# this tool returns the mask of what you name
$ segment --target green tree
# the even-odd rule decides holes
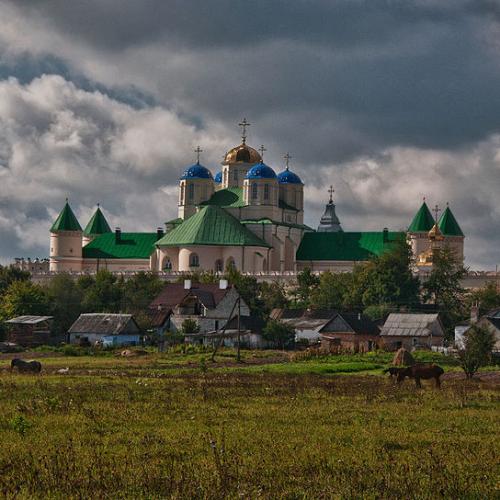
[[[352,284],[352,273],[333,273],[328,271],[321,274],[318,285],[314,287],[311,293],[310,298],[311,307],[315,309],[331,309],[340,310],[344,308],[350,287]]]
[[[14,267],[10,266],[0,266],[0,297],[4,293],[11,283],[15,281],[28,281],[30,278],[30,273],[26,271],[22,271]]]
[[[263,334],[262,335],[264,339],[280,347],[284,350],[286,348],[293,347],[295,338],[295,332],[294,328],[290,325],[274,320],[270,320],[266,325],[263,330]]]
[[[153,273],[139,272],[123,283],[122,288],[122,308],[125,312],[136,315],[144,311],[163,288],[164,284],[157,275]]]
[[[284,308],[288,306],[288,301],[285,290],[285,286],[283,283],[275,282],[267,283],[269,282],[264,282],[260,284],[260,299],[263,305],[266,314],[269,314],[272,309],[279,308]]]
[[[459,261],[452,249],[446,247],[435,254],[433,262],[433,268],[426,282],[424,283],[422,293],[424,301],[436,305],[440,312],[445,330],[445,336],[449,341],[453,336],[453,330],[456,323],[466,317],[467,313],[464,306],[464,293],[465,291],[461,285],[461,281],[467,271]]]
[[[306,308],[311,305],[311,296],[314,291],[318,286],[320,282],[320,279],[317,275],[313,274],[310,268],[306,267],[302,272],[298,273],[297,278],[297,282],[296,295],[298,300],[296,306]]]
[[[488,364],[490,360],[492,350],[495,343],[495,338],[493,332],[477,325],[472,325],[464,335],[464,348],[459,351],[459,357],[461,366],[465,373],[467,378],[472,378],[479,368]]]
[[[52,277],[46,288],[46,291],[50,305],[50,313],[54,318],[54,331],[59,334],[65,334],[73,323],[82,312],[82,306],[83,292],[73,278],[66,273],[62,273]]]
[[[48,298],[43,288],[39,285],[35,284],[30,281],[13,281],[4,292],[0,307],[0,315],[3,320],[23,315],[46,315],[50,312]]]
[[[480,310],[480,314],[482,315],[495,308],[500,308],[500,290],[495,282],[488,283],[482,288],[474,291],[468,295],[467,299],[468,309],[474,304],[479,304]]]
[[[190,334],[197,333],[201,330],[198,324],[195,320],[191,319],[188,318],[183,321],[181,327],[180,331],[184,334]]]
[[[412,274],[412,253],[407,241],[401,240],[394,244],[391,250],[386,252],[370,261],[361,272],[360,277],[364,278],[359,282],[362,288],[362,302],[364,306],[385,304],[402,305],[413,305],[419,302],[419,279]]]
[[[78,283],[84,286],[83,309],[86,312],[103,313],[101,312],[116,313],[120,312],[123,308],[122,297],[123,299],[123,280],[118,278],[110,272],[106,270],[99,270],[96,275],[93,283],[88,280]]]

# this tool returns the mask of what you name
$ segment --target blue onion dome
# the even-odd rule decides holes
[[[221,184],[222,182],[222,171],[218,171],[220,172],[217,172],[214,178],[214,182],[218,184]]]
[[[255,164],[246,174],[246,179],[263,179],[261,178],[270,179],[276,179],[276,174],[273,169],[262,162]]]
[[[287,168],[287,169],[281,172],[277,175],[278,181],[279,183],[290,184],[303,184],[299,176],[291,171]]]
[[[185,170],[183,174],[180,179],[182,180],[189,179],[213,179],[211,172],[205,167],[198,163],[196,163]]]

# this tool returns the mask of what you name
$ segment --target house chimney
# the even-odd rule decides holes
[[[184,280],[184,289],[186,290],[190,290],[192,285],[191,280]]]
[[[219,289],[223,290],[227,289],[228,285],[228,280],[224,279],[221,279],[219,282]]]
[[[386,226],[383,230],[383,243],[388,243],[389,239],[388,229]]]
[[[116,243],[120,243],[121,241],[121,229],[118,227],[116,227],[115,230],[115,241]]]
[[[164,235],[165,234],[163,229],[160,227],[158,227],[157,230],[157,240],[161,239]]]
[[[477,302],[473,304],[471,308],[470,323],[477,323],[479,319],[479,303]]]

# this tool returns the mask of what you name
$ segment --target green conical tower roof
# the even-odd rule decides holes
[[[447,205],[447,207],[441,216],[438,223],[439,228],[444,236],[449,236],[465,236],[464,235],[450,208]]]
[[[82,231],[82,229],[67,200],[64,207],[50,229],[51,232],[64,231]]]
[[[427,232],[431,230],[435,222],[425,201],[424,201],[422,205],[417,213],[413,219],[408,229],[408,232]]]
[[[210,205],[202,208],[196,213],[168,233],[155,243],[159,246],[188,246],[195,245],[238,246],[252,246],[269,247],[269,245],[258,237],[243,225],[234,217],[225,210],[216,206]]]
[[[95,212],[87,225],[84,230],[84,234],[87,236],[94,235],[98,235],[112,232],[110,227],[99,206],[99,204]]]

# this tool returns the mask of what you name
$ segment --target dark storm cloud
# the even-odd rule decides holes
[[[307,222],[314,226],[323,208],[324,186],[335,183],[340,214],[347,230],[406,227],[424,193],[440,204],[451,201],[468,236],[474,261],[489,266],[498,260],[499,216],[496,193],[499,187],[500,69],[500,3],[489,0],[448,0],[240,1],[91,0],[81,1],[10,1],[0,2],[0,77],[15,76],[20,81],[2,86],[3,100],[0,104],[0,175],[17,200],[0,189],[0,229],[17,223],[17,247],[44,248],[47,233],[33,226],[34,237],[27,243],[21,228],[37,219],[26,215],[40,209],[48,225],[66,193],[71,195],[79,215],[86,219],[96,201],[105,202],[111,219],[124,226],[138,228],[155,226],[175,213],[178,172],[191,160],[194,144],[202,143],[204,162],[215,172],[223,152],[238,140],[237,121],[245,116],[251,120],[249,143],[267,145],[266,161],[279,170],[285,150],[293,153],[292,165],[307,183]],[[20,176],[33,177],[33,182],[20,182]],[[64,80],[42,74],[61,74]],[[50,206],[48,216],[41,207]]]

